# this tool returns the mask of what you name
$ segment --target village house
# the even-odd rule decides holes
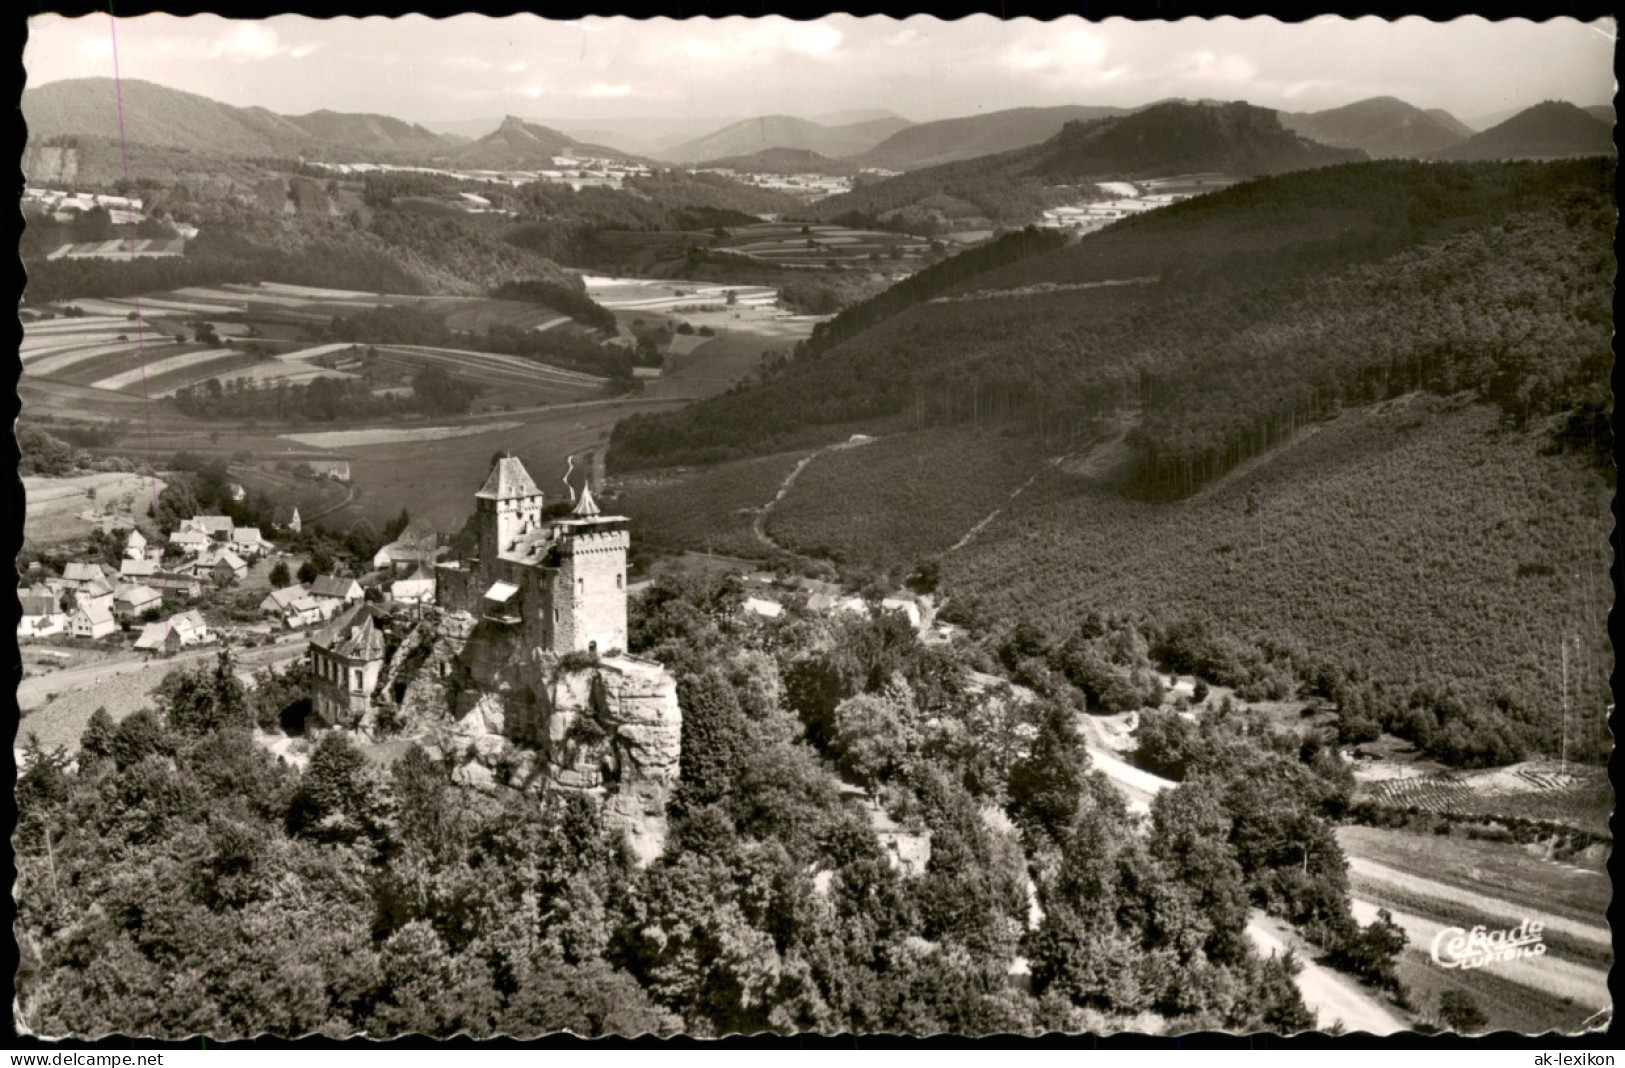
[[[766,618],[778,618],[783,615],[784,609],[783,604],[770,599],[754,597],[749,597],[744,600],[742,607],[746,612]]]
[[[435,597],[436,585],[434,575],[421,567],[409,576],[395,581],[391,584],[389,591],[391,599],[400,602],[418,604],[433,604]]]
[[[103,577],[99,577],[69,592],[76,607],[92,604],[101,604],[111,609],[116,586]]]
[[[209,572],[216,585],[225,586],[241,581],[247,575],[248,563],[230,549],[222,549],[213,556],[213,562]]]
[[[260,609],[267,614],[281,620],[291,629],[324,621],[332,616],[342,603],[336,600],[320,601],[310,596],[308,589],[303,585],[294,585],[283,589],[274,591],[260,602]]]
[[[184,527],[170,534],[169,539],[170,544],[175,546],[186,552],[199,552],[208,546],[212,540],[208,534],[201,530],[191,529]]]
[[[206,622],[197,610],[189,610],[171,617],[169,621],[173,629],[180,633],[182,645],[190,645],[205,642],[210,639],[210,633]]]
[[[18,641],[47,637],[63,633],[67,626],[67,617],[54,593],[18,591],[21,610],[17,631]]]
[[[362,600],[364,593],[362,587],[355,579],[336,576],[320,576],[312,582],[309,588],[310,595],[317,600],[333,600],[342,605]]]
[[[161,609],[163,605],[161,594],[157,590],[145,585],[130,585],[115,594],[113,608],[116,618],[131,619],[139,618],[149,611]]]
[[[279,618],[287,614],[289,608],[296,600],[308,596],[308,589],[302,584],[295,584],[284,588],[271,591],[259,604],[260,611],[267,615]]]
[[[438,544],[438,533],[432,526],[421,520],[413,520],[400,534],[396,540],[380,548],[373,558],[373,567],[380,570],[392,568],[399,571],[410,571],[422,566],[432,567],[442,552]]]
[[[88,583],[102,580],[104,576],[102,570],[94,563],[75,561],[70,561],[65,566],[62,578],[63,583],[71,588],[81,587]]]
[[[257,527],[238,527],[231,532],[230,539],[233,551],[252,560],[273,550],[275,546],[264,538]]]
[[[167,620],[145,624],[133,647],[138,651],[174,655],[181,647],[181,636]]]
[[[125,555],[128,559],[145,560],[148,542],[144,535],[138,530],[132,529],[126,538]]]
[[[301,529],[301,520],[297,506],[289,505],[280,505],[273,511],[273,524],[275,528],[297,534]]]
[[[100,599],[92,602],[79,604],[68,618],[68,628],[71,635],[77,638],[99,639],[112,634],[117,630],[117,625],[108,603]]]
[[[127,557],[120,562],[119,574],[121,579],[125,581],[137,579],[145,579],[159,572],[161,568],[159,564],[144,557]]]
[[[226,540],[234,528],[233,520],[228,516],[218,515],[200,515],[181,521],[181,529],[200,532],[206,535],[212,540]]]
[[[143,578],[142,583],[166,593],[173,593],[191,599],[201,596],[203,587],[200,580],[189,575],[171,571],[161,571]]]
[[[313,683],[310,727],[351,726],[360,721],[368,710],[384,664],[385,637],[375,621],[376,610],[368,604],[358,604],[344,612],[335,622],[312,637],[308,651],[310,672]]]

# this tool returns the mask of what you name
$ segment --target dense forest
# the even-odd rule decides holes
[[[275,758],[247,735],[306,697],[300,673],[263,677],[245,691],[228,658],[170,675],[147,712],[91,719],[75,760],[28,745],[18,786],[19,1015],[37,1033],[191,1035],[487,1035],[783,1032],[1020,1033],[1132,1029],[1294,1032],[1313,1025],[1292,982],[1293,959],[1260,959],[1245,931],[1251,907],[1291,921],[1360,978],[1388,987],[1403,936],[1383,920],[1363,928],[1350,919],[1343,859],[1329,824],[1349,801],[1348,773],[1313,739],[1237,714],[1193,732],[1148,716],[1145,756],[1184,780],[1138,818],[1091,764],[1075,726],[1084,695],[1060,672],[1036,695],[976,681],[970,670],[1031,659],[1020,634],[996,648],[922,646],[898,616],[831,620],[798,613],[767,623],[739,612],[740,590],[724,580],[658,583],[635,604],[632,647],[676,672],[684,720],[681,770],[665,852],[641,870],[585,800],[456,787],[444,760],[415,744],[385,764],[339,732],[324,734],[301,770]],[[1131,676],[1144,665],[1144,642],[1118,620],[1094,619],[1065,640],[1085,686],[1095,669]],[[888,862],[865,805],[843,801],[844,783],[861,785],[901,827],[930,837],[929,859],[913,874]],[[1017,953],[1031,961],[1030,990],[1007,975]]]
[[[830,349],[814,338],[775,378],[677,412],[627,421],[617,429],[610,456],[622,468],[770,453],[785,435],[808,427],[903,417],[922,423],[994,418],[1093,432],[1106,418],[1133,416],[1140,490],[1184,494],[1337,409],[1418,390],[1474,391],[1505,409],[1510,423],[1575,408],[1563,441],[1598,456],[1606,454],[1601,411],[1609,366],[1613,164],[1601,160],[1548,164],[1362,164],[1259,180],[1126,221],[1059,251],[1020,259],[876,325],[857,307],[846,314],[865,329]]]

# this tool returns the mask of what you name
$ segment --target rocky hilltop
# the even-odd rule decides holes
[[[374,694],[369,730],[403,732],[457,765],[454,779],[470,787],[489,790],[508,788],[536,794],[559,791],[594,797],[602,804],[606,821],[625,830],[641,861],[659,855],[666,837],[665,807],[679,775],[681,719],[674,676],[659,663],[624,654],[597,657],[554,653],[525,645],[514,631],[487,624],[464,612],[426,616],[406,634]]]

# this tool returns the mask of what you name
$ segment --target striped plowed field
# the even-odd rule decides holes
[[[104,378],[91,384],[93,388],[124,391],[134,387],[139,391],[143,383],[150,385],[159,376],[183,369],[199,369],[214,363],[231,359],[241,358],[241,354],[232,349],[212,348],[172,355],[158,360],[149,360],[133,368]],[[199,371],[193,375],[199,378],[209,377],[209,372]]]
[[[432,354],[380,348],[376,360],[383,365],[404,368],[414,372],[432,366],[439,366],[456,376],[487,389],[520,392],[535,398],[538,403],[559,403],[582,399],[596,395],[602,387],[596,382],[586,383],[573,379],[562,379],[521,369],[491,363],[449,360]]]
[[[146,395],[154,397],[167,396],[186,386],[213,378],[229,379],[234,376],[230,373],[258,363],[258,358],[249,354],[231,352],[227,355],[202,367],[186,367],[148,376],[145,385]]]
[[[1554,762],[1539,762],[1481,772],[1458,772],[1363,782],[1358,787],[1356,798],[1398,808],[1415,808],[1424,812],[1543,820],[1606,833],[1608,817],[1612,809],[1612,795],[1605,775],[1598,769],[1571,765],[1566,769]]]
[[[134,370],[184,353],[202,350],[202,345],[178,345],[170,341],[136,347],[128,344],[116,352],[100,354],[95,360],[82,362],[56,370],[51,376],[55,380],[88,386],[114,375]]]

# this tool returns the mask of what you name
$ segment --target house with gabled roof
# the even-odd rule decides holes
[[[273,590],[260,602],[259,607],[262,612],[268,615],[279,617],[286,615],[290,606],[297,600],[308,596],[308,588],[302,584],[295,584],[281,589]]]
[[[146,624],[134,644],[134,648],[139,651],[174,655],[181,647],[181,637],[168,621],[159,621]]]
[[[184,527],[169,534],[169,543],[187,552],[197,552],[207,547],[212,540],[208,533],[200,530]]]
[[[136,580],[148,578],[162,569],[157,562],[148,559],[144,557],[127,557],[121,561],[119,573],[122,580]]]
[[[97,600],[87,603],[80,603],[68,617],[68,630],[72,636],[80,638],[99,639],[112,634],[117,630],[117,624],[107,601]]]
[[[181,521],[181,529],[202,532],[214,540],[223,540],[229,537],[234,527],[234,522],[230,517],[222,515],[199,515]]]
[[[17,636],[19,641],[50,636],[62,633],[67,629],[67,616],[55,595],[49,592],[34,592],[20,590],[21,615],[17,627]]]
[[[127,535],[124,553],[127,558],[138,559],[145,559],[148,542],[145,536],[137,529],[131,529]]]
[[[116,617],[137,618],[152,610],[162,608],[163,604],[162,596],[158,591],[147,585],[130,585],[115,594],[113,608]]]
[[[230,541],[233,550],[240,554],[251,558],[255,558],[273,550],[275,546],[263,537],[258,527],[238,527],[231,530]]]
[[[81,586],[89,582],[100,580],[104,577],[100,567],[91,562],[71,561],[65,565],[62,577],[64,583],[74,586]]]
[[[358,581],[353,578],[334,576],[319,576],[310,584],[309,591],[311,596],[318,600],[336,600],[343,604],[349,604],[362,599],[365,593]]]
[[[434,602],[436,586],[433,573],[420,567],[409,576],[396,580],[388,587],[391,599],[400,602],[418,604],[430,604]]]

